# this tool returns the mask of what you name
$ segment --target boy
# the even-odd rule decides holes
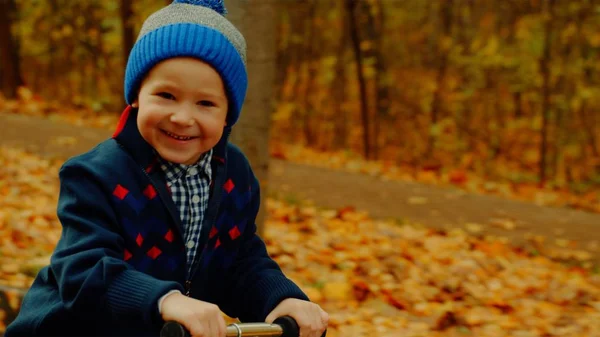
[[[61,186],[57,212],[64,230],[48,266],[42,269],[25,297],[18,318],[7,328],[6,336],[66,335],[157,335],[166,320],[180,321],[194,336],[225,337],[225,323],[220,311],[244,321],[272,321],[280,316],[291,315],[298,322],[303,337],[320,336],[327,326],[328,315],[285,276],[267,253],[263,241],[256,235],[254,222],[259,206],[259,184],[243,154],[227,142],[231,128],[238,118],[247,88],[244,38],[224,16],[225,8],[219,0],[176,1],[147,18],[129,57],[125,78],[125,95],[128,105],[113,137],[84,154],[68,160],[59,171]]]

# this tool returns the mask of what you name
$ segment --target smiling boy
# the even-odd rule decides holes
[[[243,321],[272,321],[280,316],[291,315],[298,322],[303,337],[318,337],[327,327],[328,315],[283,274],[277,264],[268,256],[265,245],[256,234],[255,220],[259,207],[259,184],[242,152],[227,141],[232,127],[238,119],[246,91],[245,42],[238,30],[221,15],[225,12],[222,2],[217,0],[176,1],[147,19],[131,52],[126,69],[125,96],[129,105],[123,113],[113,137],[86,153],[68,160],[58,173],[61,182],[58,211],[63,230],[49,265],[40,271],[23,301],[19,316],[7,327],[6,336],[144,336],[157,335],[166,320],[180,321],[194,336],[225,337],[225,323],[220,310]]]
[[[143,83],[138,97],[131,105],[138,110],[137,126],[142,136],[158,153],[162,159],[170,162],[191,165],[197,162],[202,154],[208,153],[216,145],[223,135],[228,109],[228,100],[219,74],[208,64],[199,60],[191,58],[173,58],[160,63],[151,70]],[[198,87],[198,79],[202,80],[202,85]]]

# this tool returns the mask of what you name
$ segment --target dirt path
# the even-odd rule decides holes
[[[300,198],[311,198],[317,205],[327,207],[339,207],[352,206],[367,211],[375,217],[403,219],[437,228],[464,227],[468,222],[481,225],[483,233],[507,237],[514,243],[519,245],[527,242],[526,237],[532,234],[548,237],[547,242],[556,247],[564,247],[564,240],[573,240],[579,248],[588,250],[596,259],[600,258],[600,215],[568,209],[544,207],[497,197],[467,193],[457,189],[436,187],[417,183],[388,181],[369,176],[313,167],[272,159],[271,164],[270,188]],[[110,135],[110,131],[67,125],[39,118],[16,115],[0,114],[0,145],[18,146],[48,156],[68,157],[86,151]],[[515,230],[508,230],[493,224],[495,219],[510,220],[516,224]]]

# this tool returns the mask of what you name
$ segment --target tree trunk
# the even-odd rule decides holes
[[[333,143],[333,149],[338,150],[346,148],[347,144],[347,136],[348,132],[347,127],[347,118],[345,110],[343,108],[344,103],[346,100],[346,85],[347,79],[345,69],[346,63],[345,61],[346,49],[348,38],[348,16],[343,9],[343,4],[342,8],[338,8],[342,22],[342,28],[340,34],[339,44],[337,46],[335,72],[335,78],[332,84],[331,90],[335,101],[334,107],[335,111],[332,115],[334,128]]]
[[[522,93],[519,91],[517,91],[513,93],[513,98],[515,111],[514,112],[514,118],[517,119],[523,117],[522,104]]]
[[[132,23],[131,21],[133,17],[132,0],[120,0],[120,14],[122,30],[122,48],[123,70],[127,63],[129,54],[135,42],[135,38]]]
[[[20,73],[19,50],[18,46],[11,32],[12,22],[16,13],[16,6],[14,0],[0,0],[0,67],[2,80],[0,88],[3,94],[8,98],[16,98],[18,87],[23,85],[23,80]]]
[[[547,179],[546,170],[548,146],[548,133],[550,114],[550,69],[551,33],[553,18],[553,0],[548,0],[547,2],[543,2],[544,10],[547,17],[545,19],[545,37],[543,55],[540,61],[540,67],[543,79],[542,88],[542,105],[541,109],[542,119],[540,152],[539,173],[539,182],[540,186],[544,185]]]
[[[364,52],[364,59],[373,59],[375,71],[373,80],[374,84],[374,90],[370,94],[373,98],[375,106],[370,108],[369,115],[372,119],[371,123],[372,127],[372,139],[370,139],[371,150],[371,156],[374,160],[379,158],[379,154],[381,119],[387,115],[387,88],[385,84],[384,77],[386,73],[385,64],[382,51],[382,44],[383,34],[382,30],[383,20],[383,12],[381,8],[381,3],[370,4],[366,2],[361,2],[361,7],[359,7],[358,13],[363,13],[363,20],[361,20],[359,25],[364,33],[364,40],[373,42],[374,47]],[[377,18],[373,14],[374,10],[378,12]]]
[[[445,44],[447,40],[451,38],[452,10],[453,0],[445,0],[441,6],[440,13],[442,21],[441,32],[442,40],[438,42],[438,57],[439,61],[436,78],[436,88],[432,102],[430,122],[431,127],[436,124],[440,118],[441,102],[448,63],[448,51]],[[428,132],[429,136],[427,146],[426,158],[432,158],[435,146],[435,140],[432,133]]]
[[[355,56],[357,73],[357,78],[359,86],[360,98],[360,103],[363,128],[363,142],[364,152],[363,152],[365,159],[371,159],[371,153],[369,125],[368,110],[368,97],[366,91],[366,83],[364,74],[362,54],[360,48],[360,41],[357,24],[357,18],[355,12],[355,8],[357,3],[356,0],[346,0],[346,8],[348,13],[349,21],[350,33],[353,51]]]
[[[277,103],[285,100],[284,90],[288,67],[290,66],[292,54],[288,52],[291,44],[288,38],[287,45],[283,46],[283,33],[284,19],[293,20],[290,16],[294,7],[291,3],[287,3],[282,4],[282,15],[278,16],[276,31],[277,31],[275,44],[276,48],[275,50],[276,56],[276,70],[275,85],[276,99]]]
[[[596,158],[600,158],[600,150],[598,146],[595,129],[597,124],[595,122],[594,117],[595,111],[590,111],[589,114],[591,118],[588,119],[587,104],[588,98],[584,98],[576,114],[580,116],[583,129],[588,138],[590,148],[594,157]],[[592,13],[592,4],[588,4],[588,6],[582,6],[578,14],[576,28],[577,26],[576,41],[577,59],[588,60],[590,57],[590,49],[588,44],[586,43],[583,31],[584,22],[587,21],[587,17],[589,13]],[[589,84],[589,74],[584,73],[588,68],[583,69],[584,76],[581,76],[580,80],[583,87],[587,87]]]
[[[133,24],[134,13],[132,5],[133,5],[133,0],[120,0],[119,7],[119,12],[121,24],[121,59],[122,67],[120,67],[121,78],[124,78],[124,72],[128,61],[128,57],[135,42],[135,34]],[[119,99],[111,100],[109,107],[112,111],[122,111],[119,107],[123,105],[122,95],[118,95]],[[124,85],[123,81],[119,81],[114,92],[122,93],[124,89]]]
[[[255,174],[261,185],[261,207],[256,221],[259,235],[264,235],[264,226],[266,203],[264,202],[268,187],[269,154],[268,149],[270,122],[270,118],[273,108],[273,104],[276,57],[275,53],[276,15],[278,9],[277,0],[248,1],[244,0],[230,0],[227,4],[229,13],[227,18],[235,24],[245,37],[247,42],[247,67],[249,79],[248,91],[242,114],[232,133],[231,141],[239,146],[248,158]]]
[[[293,80],[292,88],[288,91],[292,94],[283,98],[294,102],[294,108],[291,114],[291,118],[298,121],[302,119],[304,113],[301,109],[301,103],[299,98],[302,94],[302,80],[301,65],[303,64],[305,56],[305,48],[302,40],[291,39],[290,46],[287,50],[281,52],[290,55],[290,65],[285,69],[286,73],[286,81],[291,81],[290,76]],[[296,34],[300,35],[304,29],[304,25],[308,4],[305,2],[293,2],[294,6],[290,10],[290,34]],[[290,123],[288,135],[286,140],[289,142],[295,142],[302,137],[302,123]]]
[[[306,72],[304,72],[305,76],[301,79],[305,80],[303,84],[304,91],[299,98],[299,99],[303,101],[302,107],[304,135],[306,145],[310,147],[316,144],[315,133],[311,128],[311,116],[314,112],[312,100],[312,82],[316,76],[315,65],[315,16],[317,5],[317,0],[310,0],[308,3],[308,12],[305,20],[308,27],[305,28],[304,46],[305,54],[304,60]]]
[[[57,84],[63,81],[59,77],[60,71],[56,68],[60,67],[60,62],[55,62],[61,58],[57,56],[59,48],[58,48],[57,43],[52,37],[52,32],[55,28],[54,22],[50,21],[50,29],[47,29],[45,35],[48,42],[48,49],[47,53],[48,61],[45,71],[46,78],[52,78],[55,85],[47,86],[47,88],[42,88],[43,84],[35,89],[39,90],[47,97],[57,97],[60,91]],[[49,0],[48,5],[50,9],[50,15],[53,17],[57,16],[59,11],[59,6],[56,0]],[[44,83],[44,81],[40,81],[39,83]]]
[[[376,61],[376,93],[377,93],[374,143],[374,156],[377,160],[380,154],[379,152],[380,144],[379,140],[381,137],[381,120],[389,117],[390,97],[388,84],[386,79],[387,73],[388,75],[387,63],[385,59],[385,47],[383,44],[383,40],[385,36],[385,28],[384,3],[382,0],[378,0],[376,4],[378,8],[378,16],[374,23],[374,34],[373,38],[376,46],[374,50]],[[386,144],[385,142],[381,145],[385,148]]]

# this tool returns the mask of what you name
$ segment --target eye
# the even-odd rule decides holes
[[[212,107],[217,106],[212,101],[206,100],[202,100],[198,102],[199,105],[208,107]]]
[[[160,92],[156,94],[156,95],[162,98],[170,100],[174,100],[176,98],[173,95],[167,92]]]

